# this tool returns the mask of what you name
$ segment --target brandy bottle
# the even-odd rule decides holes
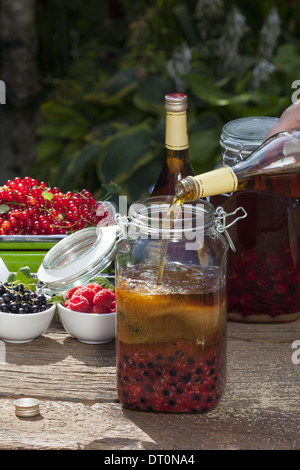
[[[195,200],[199,198],[238,191],[253,190],[277,195],[287,197],[300,197],[300,130],[297,129],[278,133],[267,140],[245,160],[241,161],[230,167],[226,166],[195,176],[189,176],[179,181],[176,186],[176,198],[184,202]]]
[[[166,123],[165,136],[165,155],[162,169],[152,192],[152,196],[169,195],[174,195],[176,185],[179,180],[188,176],[194,175],[190,162],[189,155],[189,147],[187,125],[187,98],[186,94],[174,93],[165,96]]]

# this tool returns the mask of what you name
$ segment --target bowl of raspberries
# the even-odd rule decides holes
[[[68,333],[82,343],[93,344],[98,344],[110,342],[115,338],[115,315],[116,311],[114,286],[109,283],[102,285],[98,282],[90,282],[88,285],[75,287],[70,289],[64,294],[63,299],[57,306],[59,318],[63,326]]]

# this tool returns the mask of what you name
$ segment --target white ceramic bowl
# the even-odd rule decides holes
[[[113,340],[115,336],[115,313],[100,314],[92,313],[83,313],[68,309],[59,303],[58,308],[59,317],[66,331],[80,342],[90,344],[100,344],[109,342]]]
[[[50,324],[54,315],[56,306],[54,305],[42,312],[23,314],[19,314],[0,312],[0,339],[6,342],[15,343],[24,343],[32,341],[46,331]]]

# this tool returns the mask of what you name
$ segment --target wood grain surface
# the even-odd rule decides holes
[[[292,361],[293,343],[298,340],[300,350],[300,321],[281,325],[228,323],[228,359],[227,382],[224,395],[216,408],[205,414],[174,414],[130,411],[122,408],[117,397],[115,370],[115,342],[99,345],[85,345],[69,336],[55,318],[47,332],[32,342],[24,344],[11,344],[0,341],[0,449],[79,450],[87,449],[118,450],[231,450],[247,449],[256,450],[291,450],[300,448],[299,427],[300,420],[299,401],[300,364]],[[40,401],[40,415],[28,419],[15,416],[14,399],[23,396],[37,397]]]

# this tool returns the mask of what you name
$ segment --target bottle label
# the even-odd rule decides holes
[[[196,179],[199,186],[199,198],[216,195],[220,194],[233,192],[237,190],[238,184],[238,180],[232,168],[228,167],[224,167],[202,174],[198,175],[194,177]]]
[[[188,148],[188,139],[187,124],[186,111],[173,113],[166,111],[166,122],[165,143],[165,147],[171,150],[182,150]]]

